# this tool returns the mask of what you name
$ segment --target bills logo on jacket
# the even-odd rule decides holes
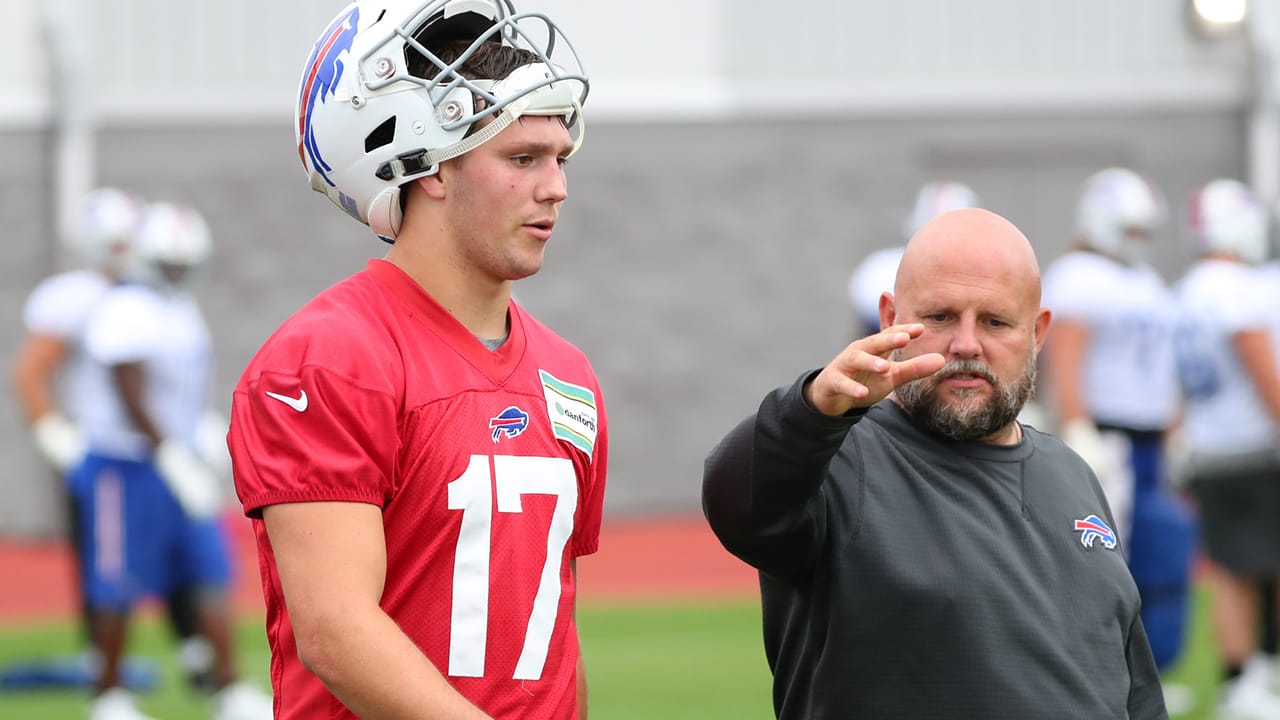
[[[1085,518],[1074,520],[1074,531],[1081,532],[1080,541],[1083,547],[1091,549],[1096,541],[1100,541],[1105,549],[1114,549],[1117,544],[1116,535],[1108,525],[1096,515],[1091,514]]]

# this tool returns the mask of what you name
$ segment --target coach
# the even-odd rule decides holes
[[[1139,596],[1121,551],[1105,498],[1090,468],[1061,442],[1015,420],[1034,387],[1036,356],[1049,328],[1050,310],[1040,307],[1040,275],[1034,252],[1023,234],[1007,220],[986,210],[969,209],[943,214],[923,227],[907,245],[894,290],[880,297],[881,332],[851,343],[828,366],[766,396],[756,414],[733,429],[711,453],[705,467],[703,502],[708,521],[727,549],[760,571],[766,656],[774,675],[774,705],[778,719],[979,718],[986,720],[1059,720],[1066,717],[1167,718],[1159,680],[1139,614]]]

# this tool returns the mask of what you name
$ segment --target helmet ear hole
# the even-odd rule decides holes
[[[377,149],[391,144],[394,140],[396,124],[396,116],[391,116],[367,135],[365,139],[365,152],[370,153]]]

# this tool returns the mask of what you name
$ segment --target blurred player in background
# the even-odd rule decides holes
[[[607,432],[599,385],[586,356],[510,300],[512,282],[538,272],[567,190],[563,164],[581,142],[587,82],[570,44],[546,15],[519,17],[505,0],[407,3],[375,0],[348,5],[321,36],[304,72],[298,108],[298,147],[312,186],[392,245],[386,256],[322,293],[283,324],[254,357],[234,393],[230,440],[238,494],[257,534],[268,612],[267,623],[279,720],[426,717],[567,720],[586,717],[586,684],[575,620],[576,557],[596,551],[605,483]],[[563,50],[564,67],[549,59],[553,45]]]
[[[1165,201],[1148,179],[1126,168],[1107,168],[1086,179],[1078,203],[1076,225],[1079,245],[1052,263],[1045,273],[1044,304],[1054,312],[1054,330],[1044,346],[1049,401],[1057,417],[1058,435],[1093,467],[1116,517],[1117,529],[1143,599],[1142,615],[1158,665],[1166,668],[1180,652],[1186,621],[1194,534],[1192,517],[1169,493],[1164,461],[1163,437],[1178,416],[1179,398],[1173,344],[1176,315],[1171,294],[1161,276],[1144,260],[1153,231],[1165,220]]]
[[[13,377],[15,394],[32,429],[36,448],[63,479],[82,461],[87,447],[81,423],[90,410],[106,402],[100,394],[113,391],[87,377],[94,371],[84,351],[84,334],[92,312],[111,289],[121,282],[143,206],[138,198],[117,188],[101,188],[88,195],[81,210],[71,248],[84,267],[55,275],[39,283],[24,305],[23,318],[27,333],[16,360]],[[191,682],[199,688],[208,684],[209,646],[197,633],[193,589],[181,584],[165,598],[172,626],[181,643],[179,658]],[[68,504],[67,523],[73,550],[79,551],[79,518],[73,493],[67,493]],[[82,673],[90,683],[96,671],[96,660],[69,674],[74,678]],[[86,638],[92,638],[81,588]]]
[[[1280,569],[1280,376],[1272,332],[1280,329],[1280,295],[1266,285],[1257,265],[1266,257],[1268,214],[1249,189],[1239,181],[1222,179],[1208,183],[1193,194],[1189,208],[1189,230],[1200,256],[1175,288],[1180,316],[1176,346],[1185,406],[1183,440],[1189,453],[1188,488],[1197,500],[1213,593],[1213,626],[1225,669],[1217,717],[1226,720],[1260,720],[1280,718],[1280,696],[1273,690],[1273,661],[1259,652],[1259,583],[1274,581]],[[1263,608],[1274,617],[1276,607]]]
[[[848,283],[848,296],[855,315],[855,338],[880,332],[879,304],[881,293],[892,292],[899,264],[905,248],[905,243],[923,225],[938,215],[953,210],[980,206],[980,201],[975,191],[963,183],[951,181],[931,181],[918,190],[911,214],[903,225],[903,244],[881,249],[870,253],[855,268]]]
[[[186,289],[194,271],[207,260],[212,245],[204,219],[189,207],[158,202],[145,209],[131,256],[130,282],[112,287],[90,318],[84,342],[91,370],[87,381],[99,384],[102,402],[86,409],[81,421],[89,452],[69,480],[79,501],[83,583],[93,618],[94,643],[103,657],[97,695],[90,708],[90,720],[138,720],[145,718],[119,683],[119,666],[130,612],[143,595],[163,595],[179,584],[196,588],[197,615],[201,633],[209,642],[213,653],[212,680],[217,689],[211,697],[215,720],[251,720],[271,717],[271,700],[250,685],[236,681],[227,593],[230,571],[227,540],[217,522],[226,498],[214,468],[218,457],[200,457],[201,425],[209,406],[213,359],[210,333],[195,299]]]

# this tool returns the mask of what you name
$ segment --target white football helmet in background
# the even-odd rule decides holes
[[[194,271],[207,262],[212,250],[211,232],[201,214],[192,208],[181,204],[158,202],[147,206],[140,222],[133,251],[134,276],[139,280],[161,288],[178,288],[188,283]]]
[[[1251,264],[1259,263],[1266,259],[1268,240],[1268,225],[1267,212],[1251,190],[1244,183],[1230,179],[1216,179],[1199,188],[1192,194],[1189,205],[1188,228],[1191,236],[1201,252],[1219,252],[1230,253]]]
[[[913,209],[905,228],[905,236],[910,239],[921,227],[934,218],[943,213],[966,208],[979,207],[980,201],[975,191],[964,183],[952,181],[935,181],[924,184],[918,191]]]
[[[1166,212],[1164,200],[1153,184],[1141,175],[1124,168],[1108,168],[1089,177],[1084,184],[1077,210],[1077,231],[1088,246],[1100,252],[1129,261],[1139,259],[1152,230],[1163,222]]]
[[[299,87],[295,128],[300,158],[312,185],[352,217],[368,225],[383,240],[393,243],[401,223],[400,187],[411,180],[437,172],[440,163],[480,146],[522,115],[564,116],[578,146],[582,137],[581,109],[590,85],[578,55],[560,29],[543,13],[517,13],[510,0],[357,0],[341,11],[319,38],[305,66]],[[482,45],[491,42],[528,50],[537,61],[517,69],[504,79],[465,79],[455,70]],[[456,41],[470,44],[459,58],[446,64],[435,52]],[[425,59],[431,77],[412,76],[408,70],[409,57]],[[479,120],[494,118],[480,131],[468,134]]]
[[[141,200],[128,192],[113,187],[102,187],[88,193],[83,201],[73,236],[68,239],[70,247],[82,261],[111,275],[117,275],[124,271],[141,217],[143,208]]]

